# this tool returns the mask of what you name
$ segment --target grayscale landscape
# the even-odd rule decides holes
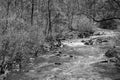
[[[120,0],[0,0],[0,80],[120,80],[120,14]]]

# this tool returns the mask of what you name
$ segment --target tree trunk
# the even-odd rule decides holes
[[[34,0],[32,0],[31,4],[32,2],[31,14],[31,25],[35,24],[33,23],[34,13]]]
[[[5,34],[6,30],[7,30],[9,21],[8,21],[9,9],[11,2],[12,1],[8,0],[7,2],[6,15],[6,26],[4,28],[2,33]]]
[[[0,74],[4,74],[5,72],[5,55],[3,53],[2,58],[3,56],[2,62],[0,66],[1,67],[0,70]]]
[[[21,9],[23,12],[23,0],[21,0]]]
[[[22,14],[23,10],[24,6],[23,8],[24,4],[23,6],[23,0],[21,0],[20,5],[21,3],[21,13],[20,18],[22,18]]]
[[[73,16],[70,5],[68,2],[67,7],[67,11],[68,23],[68,27],[71,31],[72,29],[72,22]]]
[[[52,36],[52,28],[51,15],[51,0],[48,0],[48,35],[51,36]]]
[[[72,26],[73,18],[73,14],[71,13],[68,19],[70,20],[68,20],[69,22],[68,27],[72,32],[73,28]]]

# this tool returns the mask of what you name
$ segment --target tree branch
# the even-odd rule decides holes
[[[100,20],[95,20],[97,19],[93,18],[92,17],[93,21],[97,22],[101,22],[109,20],[118,19],[120,20],[120,18],[118,17],[112,17],[110,18],[105,18],[107,19],[104,18]]]
[[[120,3],[118,1],[114,0],[113,0],[119,7],[120,9]]]

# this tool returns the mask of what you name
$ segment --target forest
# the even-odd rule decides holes
[[[120,0],[0,0],[0,80],[120,80],[120,34]]]

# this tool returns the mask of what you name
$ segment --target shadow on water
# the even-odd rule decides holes
[[[114,65],[116,64],[110,63],[96,63],[92,64],[92,65],[94,69],[94,70],[92,71],[97,72],[101,75],[101,77],[105,78],[103,77],[107,77],[113,80],[120,80],[120,70]]]
[[[12,73],[8,74],[5,80],[32,80],[27,76],[23,73],[25,72],[10,72]]]

